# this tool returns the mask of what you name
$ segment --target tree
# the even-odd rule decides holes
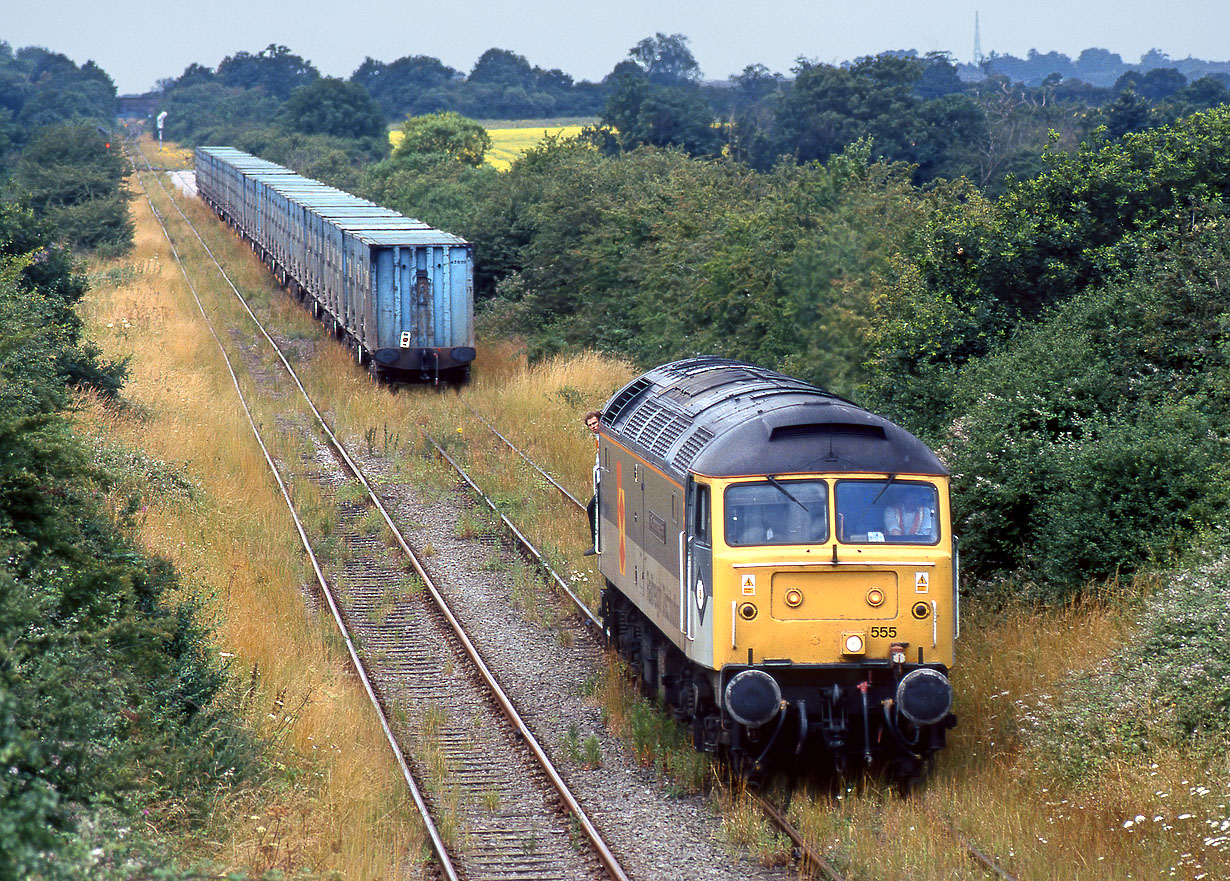
[[[132,246],[133,226],[127,210],[128,191],[122,186],[127,166],[116,145],[111,145],[104,134],[93,126],[57,125],[41,129],[24,151],[14,170],[13,185],[19,192],[25,193],[34,212],[54,223],[60,234],[75,248],[122,254]]]
[[[1089,83],[1101,86],[1109,86],[1125,71],[1125,65],[1120,55],[1101,48],[1091,48],[1083,50],[1074,65],[1074,74]]]
[[[1154,126],[1157,122],[1153,108],[1147,100],[1140,96],[1130,86],[1119,93],[1112,104],[1103,110],[1107,132],[1111,137],[1118,138],[1130,132],[1143,131]]]
[[[924,99],[932,99],[963,91],[965,86],[960,80],[956,66],[953,62],[949,53],[939,52],[928,52],[923,62],[922,72],[913,90],[917,96]]]
[[[188,86],[212,82],[215,74],[213,70],[195,62],[188,65],[180,76],[171,81],[162,91],[166,91],[172,88],[184,88]]]
[[[445,155],[462,164],[477,166],[483,162],[484,155],[491,145],[491,140],[485,129],[476,122],[452,111],[407,118],[401,128],[402,138],[393,152],[394,159],[425,154]]]
[[[682,34],[666,35],[658,31],[655,36],[642,39],[629,52],[629,56],[654,85],[676,86],[696,82],[701,77],[701,71],[688,45],[688,38]]]
[[[468,78],[469,83],[484,83],[508,87],[519,87],[528,89],[534,87],[535,77],[532,67],[525,57],[505,49],[492,48],[485,51],[477,60]]]
[[[1177,70],[1168,67],[1151,69],[1142,76],[1136,90],[1146,99],[1153,102],[1158,102],[1168,99],[1184,88],[1187,84],[1187,79]]]
[[[722,139],[720,131],[714,127],[713,109],[695,86],[656,86],[644,75],[623,75],[608,99],[601,118],[602,123],[613,128],[618,143],[622,149],[629,150],[642,145],[679,147],[695,156],[715,155],[719,151]]]
[[[225,58],[219,63],[216,73],[216,80],[226,86],[247,89],[263,89],[270,95],[284,101],[288,99],[295,88],[319,79],[319,72],[312,64],[282,45],[271,44],[256,55],[241,51]]]
[[[1225,103],[1230,103],[1230,89],[1220,80],[1212,76],[1204,76],[1191,83],[1174,96],[1175,101],[1181,105],[1182,109],[1180,115],[1186,115],[1191,112],[1209,109]]]
[[[367,57],[351,77],[351,81],[364,85],[389,119],[401,118],[410,114],[421,114],[439,108],[428,105],[433,92],[463,79],[461,72],[445,65],[434,57],[418,55],[403,57],[387,64]]]
[[[384,114],[363,85],[334,78],[321,78],[294,91],[279,113],[279,122],[288,129],[308,134],[321,134],[354,139],[385,139]]]

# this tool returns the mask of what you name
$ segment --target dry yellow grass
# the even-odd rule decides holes
[[[388,746],[331,633],[332,621],[307,614],[300,590],[305,583],[304,556],[285,508],[243,416],[220,355],[143,200],[133,202],[137,233],[135,253],[121,262],[90,267],[97,274],[128,266],[120,286],[98,285],[81,306],[88,330],[109,357],[132,355],[132,376],[123,396],[136,407],[116,410],[87,397],[80,400],[79,421],[102,442],[136,448],[177,466],[204,491],[198,501],[153,500],[142,516],[141,541],[176,564],[187,588],[212,598],[218,647],[241,678],[255,685],[250,723],[275,743],[273,786],[239,793],[221,807],[203,841],[187,844],[188,856],[209,858],[259,874],[274,867],[289,872],[306,869],[355,879],[405,876],[421,850],[421,838]]]

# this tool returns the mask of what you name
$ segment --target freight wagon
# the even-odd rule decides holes
[[[196,152],[197,189],[203,199],[258,253],[277,279],[355,350],[357,359],[379,377],[392,380],[465,381],[475,356],[473,309],[473,250],[465,240],[231,147],[197,147]]]

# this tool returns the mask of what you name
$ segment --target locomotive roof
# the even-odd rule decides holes
[[[608,400],[601,417],[606,432],[682,483],[688,471],[715,477],[726,477],[836,471],[899,474],[947,475],[948,470],[928,447],[903,428],[847,400],[780,373],[738,361],[713,357],[699,357],[662,365],[633,380]]]

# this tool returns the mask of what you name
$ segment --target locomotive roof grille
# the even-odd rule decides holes
[[[679,415],[663,410],[662,416],[650,424],[658,428],[657,433],[647,439],[644,445],[652,452],[661,457],[665,458],[666,454],[674,442],[690,424],[690,420]]]
[[[945,475],[948,470],[923,443],[898,426],[846,400],[791,377],[741,362],[715,358],[694,358],[658,367],[629,383],[608,401],[602,418],[613,436],[641,452],[647,459],[682,481],[689,470],[713,476],[800,473],[816,471],[853,471]]]
[[[624,425],[624,433],[628,436],[641,442],[646,427],[663,408],[652,399],[642,400],[639,405],[632,409]]]
[[[713,438],[713,433],[702,427],[697,427],[679,448],[673,460],[673,464],[681,472],[686,472],[690,467],[692,462],[701,449]]]

